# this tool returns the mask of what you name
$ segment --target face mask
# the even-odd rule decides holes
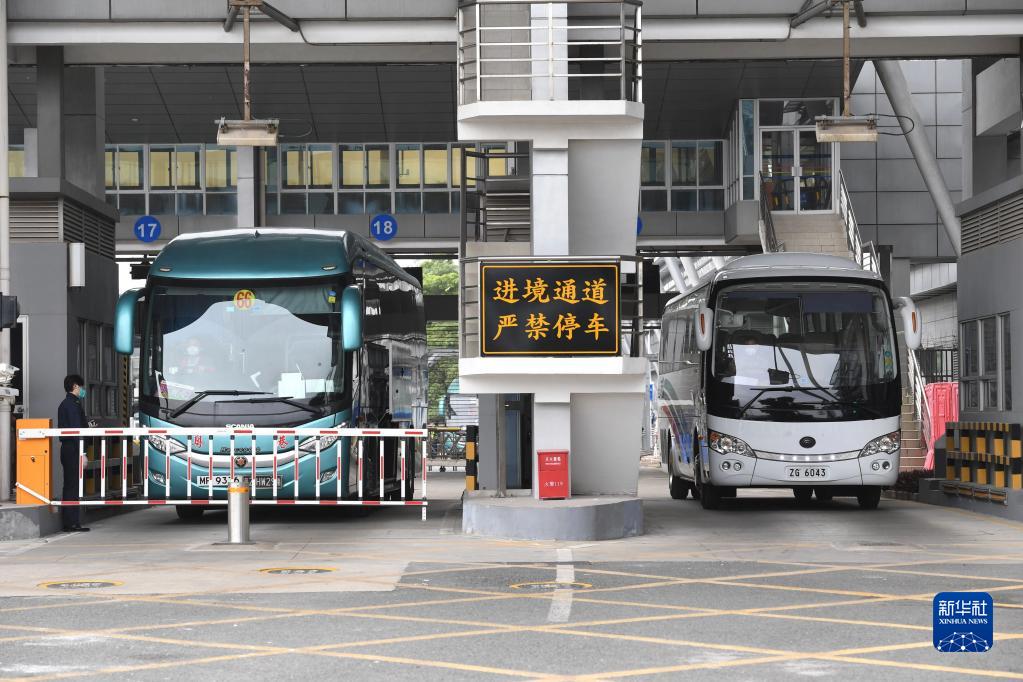
[[[201,350],[196,346],[190,346],[186,348],[186,353],[191,356],[195,356],[199,354],[199,350]]]
[[[84,399],[86,395],[86,389],[83,387],[79,387],[77,394],[77,395],[80,399]]]

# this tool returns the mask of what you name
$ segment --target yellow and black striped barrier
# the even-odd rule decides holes
[[[1000,488],[1023,489],[1023,427],[1019,424],[992,422],[949,422],[946,426],[946,480]]]
[[[465,457],[466,461],[465,476],[465,482],[466,490],[471,491],[479,489],[478,470],[478,455],[477,451],[478,443],[478,426],[469,425],[465,427],[466,431],[465,438]]]

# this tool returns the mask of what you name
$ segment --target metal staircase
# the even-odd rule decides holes
[[[881,274],[880,261],[874,244],[862,240],[844,177],[839,170],[838,183],[840,189],[837,214],[808,214],[772,213],[766,203],[761,200],[761,242],[765,252],[787,251],[822,253],[850,258],[863,268]],[[902,363],[903,387],[901,418],[902,443],[901,470],[914,470],[924,467],[927,451],[926,435],[931,433],[930,410],[924,388],[926,383],[915,353],[906,347],[903,336],[900,332],[897,336]]]
[[[531,238],[531,182],[528,152],[510,152],[485,150],[479,151],[466,150],[462,157],[462,176],[465,180],[461,188],[461,220],[463,241],[529,242]]]

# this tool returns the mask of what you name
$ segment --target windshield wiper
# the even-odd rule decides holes
[[[742,419],[746,412],[765,392],[772,391],[790,392],[795,391],[805,391],[807,390],[796,386],[769,386],[758,390],[754,396],[741,408],[737,416],[737,419]],[[816,398],[820,396],[812,396]]]
[[[743,406],[738,414],[737,419],[742,419],[746,412],[765,392],[772,391],[790,392],[799,391],[819,400],[821,400],[821,405],[825,405],[831,404],[849,406],[863,410],[880,418],[885,417],[882,413],[874,408],[851,401],[845,401],[834,398],[829,391],[822,389],[809,388],[800,386],[779,386],[777,387],[766,387],[759,389],[752,399]],[[814,391],[822,392],[827,398],[823,400],[821,395],[814,393]]]
[[[852,401],[848,401],[831,398],[829,394],[829,403],[823,403],[824,405],[829,404],[848,406],[860,409],[873,415],[877,418],[884,418],[884,414],[877,409]]]
[[[210,396],[225,395],[229,396],[252,395],[267,395],[269,393],[258,391],[220,390],[208,390],[198,392],[190,399],[174,411],[170,413],[169,417],[173,419],[186,412],[206,397]]]
[[[265,398],[252,398],[240,400],[226,401],[221,401],[227,403],[262,403],[279,402],[304,410],[313,414],[319,415],[320,411],[310,406],[302,404],[291,397],[274,396]]]

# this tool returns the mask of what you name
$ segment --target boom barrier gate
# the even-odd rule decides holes
[[[18,449],[47,442],[53,438],[75,438],[78,443],[78,498],[84,497],[84,476],[86,469],[86,438],[100,438],[100,499],[54,500],[18,481],[17,487],[40,503],[55,506],[191,505],[206,506],[224,506],[228,504],[226,492],[222,498],[214,497],[220,487],[214,485],[216,469],[229,469],[229,482],[237,476],[250,476],[256,491],[257,457],[257,437],[271,437],[271,496],[260,499],[253,493],[250,503],[256,505],[387,506],[421,507],[424,522],[428,503],[426,486],[427,478],[428,433],[427,429],[287,428],[230,429],[226,428],[88,428],[78,429],[22,428],[18,425]],[[350,456],[357,457],[357,498],[350,498],[338,483],[335,497],[321,496],[321,441],[323,437],[337,437],[338,447],[348,439]],[[314,496],[308,500],[298,496],[302,466],[293,466],[293,480],[284,486],[279,485],[278,466],[312,460],[315,464]],[[386,497],[385,482],[385,439],[397,439],[396,474],[400,474],[396,499]],[[172,498],[172,461],[184,455],[187,480],[185,498]],[[141,497],[130,498],[127,472],[129,460],[140,456],[143,475]],[[121,459],[120,496],[107,499],[107,462],[113,456]],[[378,487],[375,499],[364,497],[364,474],[373,454],[378,457]],[[420,498],[414,499],[414,485],[407,486],[408,479],[415,480],[415,450],[421,450],[422,478]],[[163,486],[150,484],[150,463],[153,457],[163,459]],[[204,459],[207,470],[206,485],[193,482],[193,459]],[[229,438],[228,462],[224,461],[225,454],[213,452],[213,437]],[[168,439],[175,436],[184,437],[183,450],[172,454]],[[301,441],[315,438],[313,455],[300,448]],[[196,438],[207,438],[207,450],[192,450]],[[108,452],[109,438],[121,439],[118,451]],[[367,450],[367,438],[378,442],[377,454]],[[289,497],[281,496],[279,488],[292,486],[295,494]],[[338,455],[334,480],[340,482],[341,457]],[[295,446],[281,450],[278,445],[290,437]],[[151,444],[153,436],[165,444],[162,449]],[[236,466],[244,457],[246,466]]]

